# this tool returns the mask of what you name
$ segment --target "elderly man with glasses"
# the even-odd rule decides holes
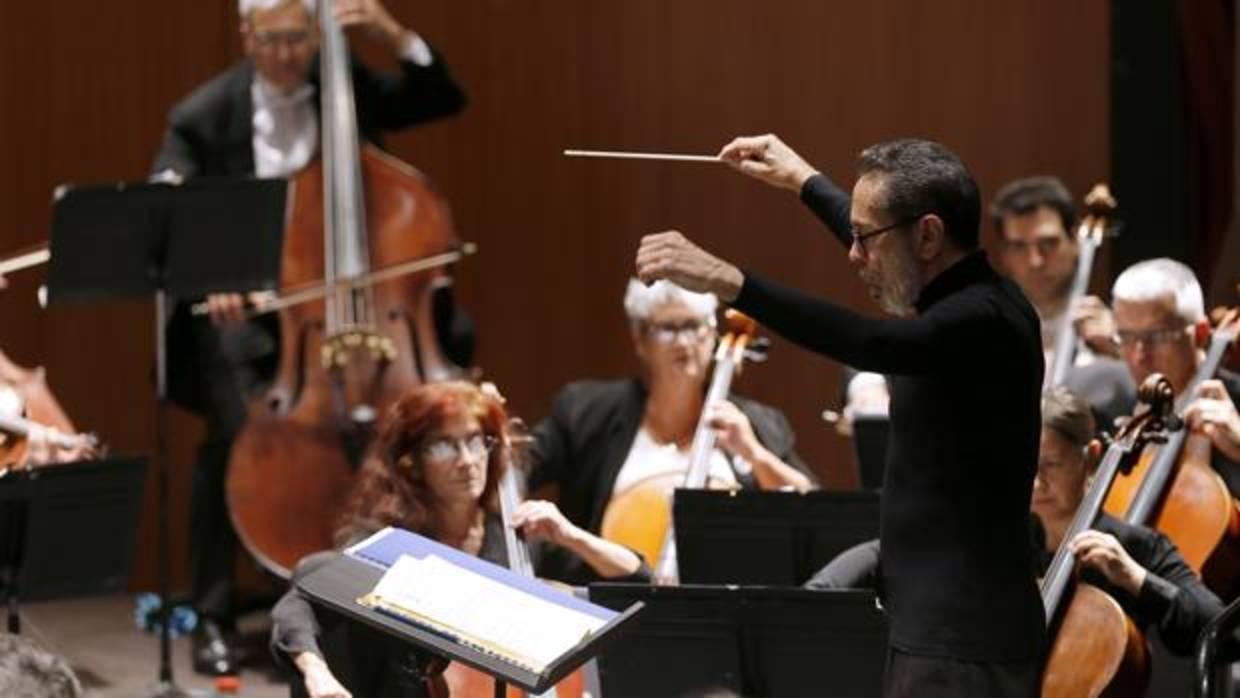
[[[1116,328],[1116,344],[1135,381],[1139,383],[1154,372],[1165,375],[1177,392],[1177,399],[1189,387],[1204,358],[1203,346],[1211,328],[1205,314],[1202,290],[1192,270],[1179,262],[1166,257],[1137,263],[1123,271],[1113,284],[1112,297]],[[1240,495],[1240,417],[1235,406],[1240,399],[1240,375],[1221,368],[1216,375],[1201,382],[1191,396],[1185,415],[1190,427],[1209,437],[1213,445],[1212,465],[1222,476],[1233,496]]]
[[[318,154],[320,126],[317,107],[319,30],[315,0],[239,0],[240,32],[246,58],[201,86],[172,109],[163,142],[152,169],[155,179],[173,181],[199,176],[290,177]],[[233,440],[245,416],[245,397],[269,378],[276,353],[276,329],[272,325],[242,322],[244,301],[240,294],[214,294],[207,299],[212,322],[191,319],[182,305],[169,327],[170,383],[173,398],[205,417],[206,433],[195,463],[191,504],[191,553],[192,601],[204,619],[194,637],[194,668],[204,674],[230,674],[238,669],[238,654],[231,648],[230,632],[235,617],[232,572],[237,545],[224,497],[225,472]],[[399,73],[383,75],[355,62],[353,74],[360,136],[377,144],[382,133],[457,113],[465,99],[440,57],[419,35],[398,23],[378,0],[323,0],[349,34],[363,32],[387,47],[399,61]],[[444,341],[449,352],[457,345]],[[444,306],[451,306],[445,290]],[[467,336],[460,343],[471,346]]]
[[[1028,505],[1038,458],[1040,391],[1044,368],[1037,314],[1016,285],[994,271],[978,244],[981,207],[977,184],[959,157],[937,143],[910,139],[877,144],[862,152],[851,198],[773,135],[737,139],[722,149],[721,158],[744,173],[795,192],[839,237],[873,300],[897,318],[871,318],[775,284],[708,253],[675,231],[644,237],[636,258],[638,277],[645,281],[669,280],[696,291],[710,292],[795,342],[860,369],[889,375],[891,425],[880,521],[882,597],[891,622],[885,697],[1030,697],[1038,694],[1046,639],[1044,612],[1028,557]]]

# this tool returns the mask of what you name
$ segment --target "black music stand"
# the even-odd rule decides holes
[[[51,303],[67,301],[88,302],[112,299],[155,296],[156,465],[158,470],[161,625],[159,684],[154,695],[169,698],[188,695],[174,683],[170,653],[168,521],[167,502],[168,478],[165,413],[167,394],[165,323],[168,317],[168,297],[193,298],[216,292],[239,292],[274,289],[278,286],[287,182],[281,179],[220,179],[200,178],[180,184],[148,183],[58,187],[53,208],[47,297]]]
[[[879,494],[872,491],[813,491],[805,493],[751,490],[728,491],[676,489],[673,508],[679,575],[683,583],[711,584],[800,585],[834,557],[851,546],[878,537]]]
[[[887,645],[887,620],[876,604],[871,591],[812,591],[786,588],[684,585],[680,587],[601,583],[589,585],[590,599],[614,610],[640,601],[646,605],[628,642],[611,646],[598,658],[601,686],[605,698],[683,698],[721,690],[752,698],[792,698],[828,696],[835,698],[868,698],[879,695]]]
[[[131,571],[147,466],[145,458],[112,458],[51,465],[32,470],[12,472],[0,479],[0,574],[8,607],[8,630],[13,633],[20,632],[19,599],[43,600],[117,592],[125,587]]]
[[[450,661],[461,662],[495,678],[495,697],[504,698],[509,684],[516,685],[534,695],[542,694],[632,629],[634,619],[644,610],[641,603],[629,604],[617,609],[621,614],[538,674],[437,632],[405,621],[362,605],[356,600],[371,591],[386,571],[378,566],[341,554],[305,574],[297,583],[297,587],[315,604],[355,622],[362,623],[410,646]]]

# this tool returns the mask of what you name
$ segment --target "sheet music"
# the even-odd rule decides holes
[[[404,616],[412,621],[445,628],[478,648],[539,672],[606,623],[601,619],[555,604],[453,564],[435,555],[422,558],[401,556],[362,602]]]

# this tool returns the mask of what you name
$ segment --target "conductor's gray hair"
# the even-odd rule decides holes
[[[1205,318],[1203,294],[1199,283],[1191,269],[1182,263],[1169,258],[1158,258],[1137,263],[1124,270],[1115,281],[1112,291],[1112,297],[1114,302],[1143,303],[1169,298],[1173,300],[1176,314],[1187,323],[1197,323]]]
[[[718,304],[716,297],[711,294],[698,293],[687,290],[669,281],[663,280],[656,281],[648,286],[637,279],[629,279],[624,301],[625,311],[632,322],[645,321],[655,308],[673,302],[683,303],[707,320],[711,326],[715,326],[715,314]]]
[[[268,10],[297,0],[238,0],[239,6],[239,14],[242,19],[248,18],[253,11]],[[300,0],[301,3],[310,14],[316,13],[317,0]]]

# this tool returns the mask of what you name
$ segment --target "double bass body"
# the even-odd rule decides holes
[[[430,302],[437,279],[447,272],[435,269],[389,279],[373,286],[353,287],[344,282],[380,269],[450,251],[458,246],[447,205],[420,172],[372,146],[359,144],[347,44],[331,12],[320,13],[324,38],[321,55],[323,137],[321,155],[291,181],[280,280],[282,289],[325,283],[330,292],[324,300],[294,305],[280,312],[281,348],[279,366],[271,391],[254,406],[232,450],[226,491],[234,526],[245,547],[268,569],[285,577],[302,556],[332,547],[335,517],[368,442],[372,425],[389,403],[417,384],[450,376],[453,368],[439,350]]]

